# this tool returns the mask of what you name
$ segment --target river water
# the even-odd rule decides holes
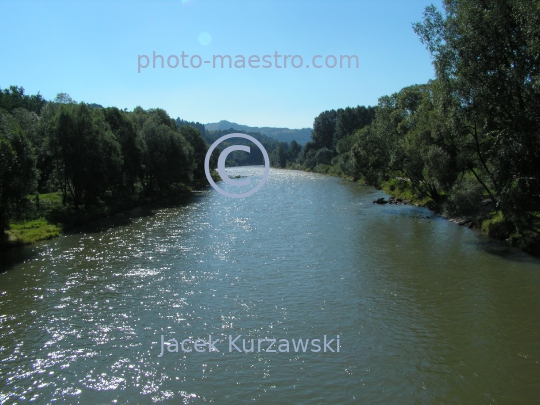
[[[25,262],[10,265],[0,277],[0,403],[163,404],[309,404],[531,404],[540,402],[540,262],[470,230],[433,216],[428,210],[411,206],[370,204],[382,192],[343,180],[316,174],[272,169],[267,184],[257,193],[245,199],[229,199],[210,189],[196,194],[183,203],[165,207],[140,209],[91,225],[83,231],[24,249]],[[239,168],[231,171],[247,175],[259,169]],[[208,338],[222,340],[209,352]],[[310,339],[305,353],[297,341]]]

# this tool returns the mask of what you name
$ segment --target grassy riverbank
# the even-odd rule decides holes
[[[164,194],[151,196],[140,194],[127,197],[107,198],[99,200],[97,204],[87,207],[82,206],[76,209],[71,205],[62,205],[62,194],[58,192],[45,194],[40,194],[38,199],[34,196],[29,197],[30,202],[34,209],[26,213],[24,217],[12,221],[0,240],[0,249],[7,249],[13,247],[33,244],[40,241],[47,240],[57,237],[66,232],[76,230],[78,226],[94,220],[107,217],[117,213],[153,203],[175,201],[189,195],[195,190],[204,189],[209,184],[205,179],[189,185],[177,184]],[[216,182],[221,180],[216,172],[211,174]]]
[[[7,248],[17,246],[28,245],[60,236],[63,232],[74,230],[79,226],[85,223],[144,205],[161,201],[166,201],[184,196],[192,192],[191,188],[183,186],[178,188],[166,196],[160,198],[144,197],[140,196],[128,198],[124,197],[113,199],[102,200],[90,207],[81,206],[78,210],[69,205],[63,206],[61,193],[40,194],[38,204],[35,197],[30,198],[35,205],[35,209],[16,221],[12,221],[5,233],[0,248]]]
[[[40,241],[54,238],[61,235],[63,226],[60,222],[56,221],[56,213],[61,211],[62,207],[62,197],[60,193],[39,194],[39,204],[36,204],[36,196],[29,197],[34,208],[33,210],[22,217],[10,222],[9,227],[4,234],[0,246],[3,249],[11,247],[32,244]]]
[[[40,241],[54,238],[55,237],[60,236],[62,230],[60,226],[49,223],[44,217],[34,220],[23,221],[18,223],[11,223],[10,228],[7,232],[9,244],[20,245],[31,244]]]

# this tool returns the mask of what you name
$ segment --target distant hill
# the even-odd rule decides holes
[[[223,120],[217,123],[204,124],[207,131],[228,130],[232,128],[240,131],[260,133],[268,136],[280,141],[289,143],[293,140],[296,140],[299,144],[303,145],[311,140],[311,128],[294,129],[284,128],[262,127],[252,127]]]
[[[262,133],[249,132],[238,129],[230,129],[225,130],[206,131],[202,136],[208,144],[212,144],[217,140],[223,136],[231,133],[238,132],[246,133],[256,139],[261,143],[271,157],[273,151],[277,148],[279,141]],[[235,151],[228,155],[227,160],[227,166],[234,166],[264,165],[264,157],[258,147],[252,149],[250,153],[246,153]],[[218,145],[219,150],[222,150],[229,146],[242,144],[248,146],[253,145],[251,141],[243,139],[235,138],[234,141],[226,140],[222,142]]]

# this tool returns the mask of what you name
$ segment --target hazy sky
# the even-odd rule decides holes
[[[325,110],[360,105],[375,105],[380,96],[393,93],[408,85],[423,83],[434,77],[429,54],[412,30],[411,24],[422,19],[423,9],[432,2],[421,0],[260,0],[92,1],[0,1],[0,55],[0,87],[22,85],[30,95],[39,92],[47,99],[52,99],[60,92],[67,92],[74,100],[132,109],[139,104],[144,108],[162,107],[173,117],[208,123],[224,119],[252,126],[285,126],[293,128],[310,127],[315,116]],[[219,55],[245,56],[246,68],[221,68],[219,60],[215,69],[210,62],[195,69],[189,64],[207,60]],[[275,51],[281,55],[300,55],[303,60],[302,67],[293,68],[288,58],[287,68],[275,68]],[[250,55],[271,55],[272,68],[250,68],[247,62]],[[340,55],[358,55],[359,68],[339,68]],[[183,51],[187,56],[184,61],[188,68],[181,68],[182,58],[177,68],[168,67],[167,60],[170,55],[181,56]],[[138,72],[138,55],[149,55],[149,67]],[[325,57],[335,55],[338,59],[338,66],[332,69],[325,66]],[[165,68],[157,58],[156,68],[152,68],[153,51],[164,56]],[[315,62],[324,67],[315,70],[311,62],[314,55],[323,55]],[[172,67],[177,61],[172,57],[169,61]],[[283,56],[277,62],[283,67]],[[433,3],[440,8],[440,0]]]

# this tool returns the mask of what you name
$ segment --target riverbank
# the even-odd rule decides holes
[[[89,222],[153,203],[177,201],[189,195],[194,191],[205,188],[208,184],[205,179],[190,185],[179,184],[165,195],[157,196],[147,196],[143,195],[115,198],[103,201],[87,209],[83,208],[76,210],[70,206],[63,206],[61,193],[40,194],[37,204],[34,196],[32,202],[37,208],[26,218],[10,223],[10,227],[4,234],[0,240],[0,250],[26,245],[30,245],[41,241],[55,238],[66,232],[76,231],[78,227]],[[418,197],[405,180],[393,179],[383,183],[381,189],[392,198],[381,203],[408,204],[428,208],[434,213],[461,226],[478,229],[487,236],[499,240],[506,241],[512,245],[534,256],[540,256],[540,238],[538,230],[534,231],[526,231],[521,234],[516,233],[511,223],[504,219],[501,212],[497,211],[489,199],[483,201],[474,215],[464,215],[456,216],[448,215],[444,210],[444,204],[425,197]],[[354,181],[354,178],[333,172],[315,172]],[[215,171],[212,175],[215,181],[220,181],[219,175]]]
[[[158,195],[150,195],[136,194],[131,196],[111,197],[100,200],[95,204],[87,208],[83,206],[77,209],[70,205],[63,206],[62,201],[62,196],[60,192],[40,194],[36,201],[35,195],[29,198],[34,210],[28,213],[25,217],[11,222],[9,227],[0,238],[0,250],[4,250],[25,245],[31,245],[44,240],[48,240],[58,237],[67,232],[74,232],[81,226],[89,222],[104,218],[150,204],[175,202],[180,201],[190,195],[195,191],[204,189],[209,185],[205,179],[189,184],[177,184],[166,193]],[[219,177],[213,180],[220,181]]]
[[[477,229],[490,238],[507,242],[525,252],[534,256],[540,257],[540,216],[537,216],[538,221],[533,231],[527,230],[522,233],[517,233],[512,223],[504,219],[501,212],[496,209],[489,198],[482,200],[473,215],[450,215],[444,211],[444,201],[436,202],[427,197],[420,197],[416,195],[406,180],[392,179],[381,184],[381,190],[393,198],[392,203],[409,204],[430,209],[433,213],[461,226]],[[333,169],[333,166],[322,165],[322,170],[305,170],[295,167],[290,169],[329,175],[329,176],[343,178],[355,182],[353,178]],[[361,180],[357,182],[364,184]]]
[[[505,241],[529,254],[540,257],[540,235],[538,227],[535,231],[526,230],[522,233],[517,233],[512,223],[504,219],[502,213],[494,206],[492,201],[488,197],[479,202],[474,214],[468,215],[451,215],[444,211],[444,200],[436,202],[427,197],[419,197],[415,194],[407,181],[393,179],[383,183],[381,188],[385,192],[395,198],[403,199],[412,204],[419,206],[426,207],[436,214],[444,218],[461,226],[478,229],[487,236],[495,239]]]

